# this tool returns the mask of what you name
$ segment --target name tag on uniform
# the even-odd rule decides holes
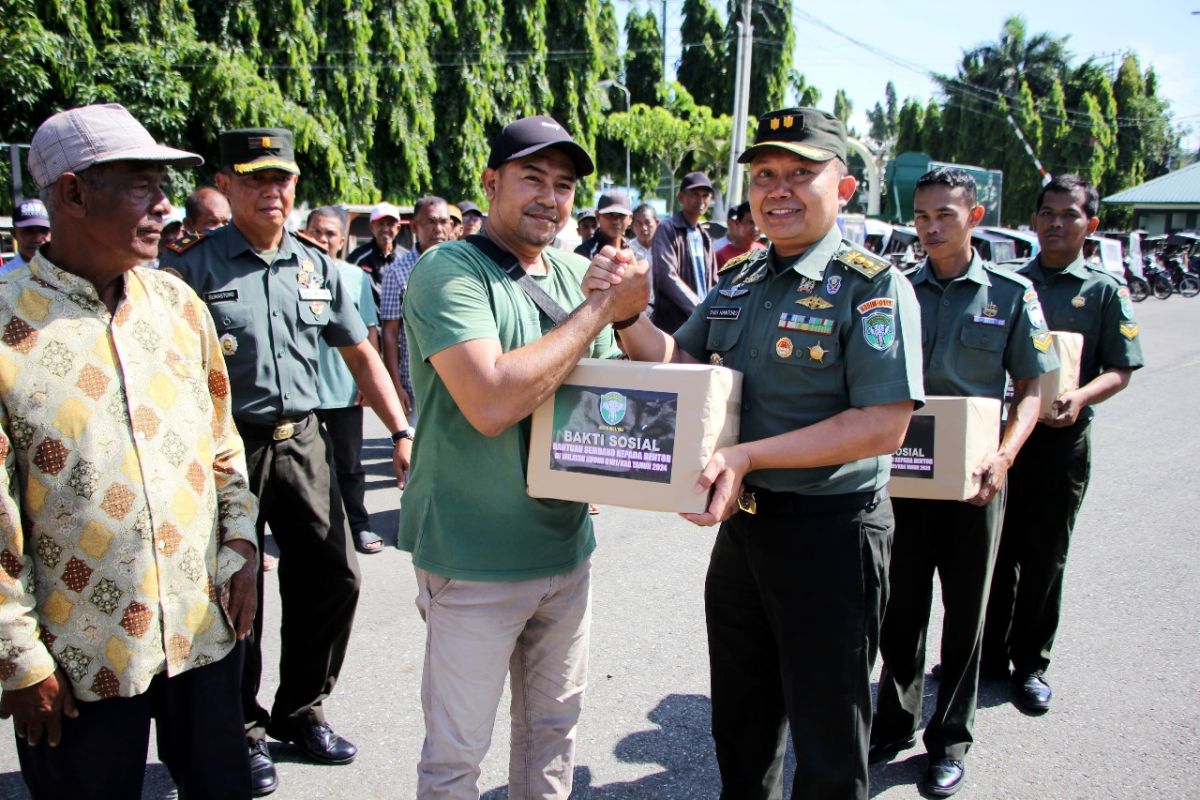
[[[311,300],[332,301],[332,296],[330,290],[326,288],[313,288],[302,286],[299,290],[299,295],[302,300]]]
[[[707,320],[738,320],[741,311],[741,307],[728,307],[712,306],[708,309],[707,316]]]
[[[227,290],[222,290],[206,292],[203,296],[203,300],[207,303],[232,302],[238,301],[239,297],[239,290],[235,289],[229,289]]]
[[[999,318],[982,315],[974,315],[973,320],[975,323],[1002,327],[1006,325],[1006,320]]]

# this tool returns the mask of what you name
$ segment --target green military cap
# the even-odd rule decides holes
[[[240,175],[268,169],[279,169],[299,176],[300,170],[296,163],[292,134],[289,130],[272,128],[248,128],[221,132],[219,139],[221,163]]]
[[[812,108],[789,108],[770,112],[759,118],[754,144],[747,148],[738,158],[739,163],[749,163],[756,155],[770,148],[784,149],[811,161],[827,161],[835,157],[839,158],[845,163],[847,159],[846,131],[842,122],[831,114]]]

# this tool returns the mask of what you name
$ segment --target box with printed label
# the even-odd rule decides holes
[[[707,496],[693,489],[698,476],[717,448],[737,444],[740,422],[741,374],[723,367],[703,365],[659,364],[614,360],[583,359],[554,394],[533,413],[526,488],[530,496],[615,505],[648,510],[701,513],[706,509]]]
[[[979,480],[972,473],[988,454],[998,447],[1000,432],[1000,400],[991,398],[930,396],[922,408],[914,412],[903,443],[892,458],[889,492],[893,497],[948,500],[964,500],[978,494]]]
[[[1052,407],[1055,400],[1064,393],[1078,389],[1081,358],[1084,340],[1082,333],[1051,331],[1052,346],[1060,364],[1059,368],[1043,374],[1039,381],[1041,400],[1040,419],[1048,419],[1055,416]]]

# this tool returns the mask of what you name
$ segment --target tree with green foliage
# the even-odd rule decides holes
[[[706,106],[715,111],[728,111],[732,109],[734,62],[729,59],[729,46],[725,25],[718,10],[707,0],[683,0],[680,34],[682,42],[682,53],[676,73],[677,81],[685,87],[698,104]]]
[[[791,102],[800,107],[817,107],[822,96],[819,88],[809,84],[804,74],[792,68],[788,75],[788,84],[791,94]]]
[[[832,114],[836,117],[847,127],[848,133],[850,129],[849,120],[853,113],[853,103],[848,97],[843,89],[838,89],[835,95]]]
[[[753,29],[752,66],[750,79],[749,114],[756,118],[772,110],[782,107],[785,99],[795,43],[790,2],[760,3],[752,3],[751,18]],[[729,69],[732,76],[737,50],[737,21],[741,19],[742,3],[737,0],[728,0],[728,21],[727,32]]]
[[[643,14],[632,8],[626,19],[626,51],[624,60],[625,83],[633,103],[653,104],[657,102],[659,85],[663,82],[662,64],[663,60],[662,39],[657,19],[653,11],[648,9]]]

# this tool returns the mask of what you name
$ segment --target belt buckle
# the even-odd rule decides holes
[[[294,422],[279,423],[273,430],[273,441],[283,441],[292,438],[296,432],[296,426]]]
[[[755,496],[752,492],[744,491],[738,496],[737,505],[740,510],[749,514],[753,515],[757,513],[757,505]]]

